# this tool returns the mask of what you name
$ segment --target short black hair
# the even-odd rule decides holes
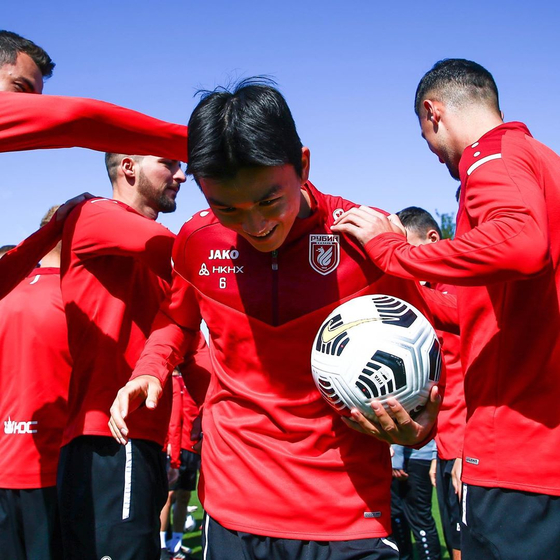
[[[290,110],[282,94],[273,86],[277,85],[268,78],[258,77],[241,80],[232,89],[223,88],[202,92],[203,97],[192,113],[188,125],[188,160],[187,173],[193,176],[196,181],[200,178],[227,180],[235,177],[242,168],[278,166],[288,164],[292,164],[298,176],[302,175],[302,145]]]
[[[479,64],[465,59],[441,59],[422,78],[417,88],[415,98],[415,114],[419,115],[422,102],[431,96],[435,99],[457,106],[462,106],[466,104],[475,102],[487,104],[499,113],[499,96],[497,86],[491,73]]]
[[[436,230],[441,240],[442,234],[440,226],[429,212],[422,208],[411,206],[396,213],[405,228],[421,236],[426,236],[429,230],[433,229]]]
[[[9,64],[15,64],[17,57],[20,53],[25,53],[32,59],[39,69],[44,79],[51,78],[55,64],[46,51],[31,41],[13,32],[5,30],[0,30],[0,67]]]

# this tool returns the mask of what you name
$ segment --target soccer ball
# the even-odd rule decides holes
[[[440,344],[433,328],[426,318],[412,305],[396,297],[376,294],[358,297],[348,301],[336,308],[322,324],[314,340],[311,358],[312,373],[315,383],[325,400],[341,415],[350,417],[350,409],[355,407],[370,419],[377,419],[370,405],[372,399],[376,399],[387,408],[386,401],[390,396],[396,398],[406,411],[413,415],[425,405],[431,388],[439,379],[441,368]]]

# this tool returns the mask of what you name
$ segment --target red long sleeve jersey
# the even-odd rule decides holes
[[[206,396],[210,378],[211,365],[208,348],[203,336],[199,333],[199,342],[197,352],[183,363],[180,367],[180,373],[173,373],[172,379],[173,383],[173,402],[167,442],[170,447],[171,466],[179,469],[181,456],[181,449],[192,451],[192,447],[198,440],[191,439],[191,434],[194,420],[199,416]],[[185,384],[184,376],[188,382],[188,388]]]
[[[436,331],[443,341],[442,352],[446,368],[445,395],[438,416],[438,424],[436,438],[438,456],[446,460],[456,459],[462,456],[464,434],[466,422],[466,407],[464,393],[464,377],[460,357],[460,339],[458,335],[443,331]],[[432,288],[445,293],[456,294],[456,286],[437,284]]]
[[[461,328],[461,357],[465,374],[465,395],[467,406],[467,424],[464,445],[463,481],[474,485],[507,488],[560,496],[560,480],[557,467],[560,432],[558,365],[560,361],[559,263],[560,253],[560,157],[533,138],[522,123],[508,123],[491,130],[464,151],[460,162],[461,194],[456,239],[412,248],[397,234],[382,234],[366,245],[367,254],[384,270],[405,277],[416,277],[458,285],[458,300]]]
[[[0,488],[24,489],[48,487],[56,485],[56,473],[63,428],[66,422],[68,386],[71,368],[67,337],[67,330],[60,288],[59,268],[37,268],[6,297],[0,303],[0,414],[4,426],[0,434]]]
[[[141,215],[123,203],[106,199],[95,199],[86,202],[73,211],[66,221],[63,233],[62,258],[62,293],[67,319],[73,367],[69,391],[69,416],[63,439],[63,445],[80,435],[111,436],[108,424],[110,407],[118,391],[128,380],[148,336],[152,322],[166,293],[171,274],[171,251],[175,235],[163,226]],[[130,418],[130,436],[154,441],[164,446],[171,405],[171,389],[167,386],[160,406],[154,411],[143,408]]]
[[[197,330],[202,317],[209,328],[212,378],[204,406],[201,497],[205,510],[228,529],[275,537],[317,540],[342,540],[384,536],[390,532],[390,494],[391,468],[388,445],[347,427],[323,399],[313,383],[309,361],[313,339],[324,318],[343,301],[372,292],[399,296],[429,314],[417,283],[386,275],[368,259],[361,247],[329,230],[335,216],[355,205],[341,198],[323,195],[310,185],[306,187],[314,205],[311,217],[297,220],[283,245],[275,252],[264,254],[220,224],[211,211],[200,212],[183,226],[174,247],[174,273],[171,298],[165,302],[133,376],[149,374],[165,379],[174,362],[172,353],[182,354],[181,344],[188,330]]]
[[[187,157],[187,127],[162,121],[125,108],[91,99],[43,95],[23,95],[11,92],[0,92],[0,152],[47,148],[83,147],[108,152],[154,155],[185,161]],[[0,260],[0,298],[16,286],[36,265],[39,261],[60,239],[62,224],[53,218],[52,223],[39,230]]]

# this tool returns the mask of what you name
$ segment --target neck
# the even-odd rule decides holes
[[[298,218],[308,218],[311,214],[311,201],[309,193],[305,189],[301,188],[301,200],[300,209],[298,214]]]
[[[468,146],[479,140],[482,136],[503,123],[502,117],[492,112],[486,111],[478,111],[474,110],[462,113],[456,124],[456,132],[460,142],[461,152]]]
[[[41,260],[41,267],[48,268],[60,268],[60,252],[56,249],[55,249],[45,255]]]
[[[136,211],[149,219],[156,220],[158,216],[158,212],[151,207],[147,205],[141,196],[137,192],[126,189],[120,189],[117,184],[113,188],[113,199],[125,203]]]

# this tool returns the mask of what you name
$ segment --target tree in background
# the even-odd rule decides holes
[[[440,214],[436,209],[436,215],[440,221],[442,234],[442,239],[453,239],[455,235],[455,213],[444,213]]]

